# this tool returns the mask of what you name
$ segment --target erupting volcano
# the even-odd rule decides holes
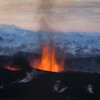
[[[56,56],[55,47],[53,43],[51,48],[50,50],[46,44],[43,46],[42,52],[42,56],[40,61],[35,64],[35,68],[38,69],[47,71],[56,72],[60,72],[64,70],[64,66],[63,68],[64,64],[64,57],[65,56],[61,57],[62,58],[58,60],[61,60],[58,62],[57,58],[56,60]]]

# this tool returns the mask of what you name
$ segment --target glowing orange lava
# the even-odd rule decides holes
[[[10,70],[15,71],[17,71],[22,70],[20,68],[16,67],[12,67],[8,65],[5,65],[4,68]]]
[[[63,68],[64,64],[64,57],[62,58],[61,59],[59,62],[56,60],[55,47],[54,45],[53,45],[51,50],[48,49],[47,45],[44,45],[43,47],[41,60],[40,63],[37,64],[37,61],[35,64],[35,68],[42,70],[56,72],[60,72],[64,70]]]

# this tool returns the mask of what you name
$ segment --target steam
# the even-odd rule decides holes
[[[38,9],[40,12],[41,18],[40,16],[39,23],[39,27],[38,31],[40,32],[39,35],[39,40],[40,50],[42,50],[42,48],[44,44],[44,43],[51,47],[52,47],[51,44],[52,46],[53,36],[52,34],[54,30],[51,28],[48,22],[51,22],[49,21],[53,22],[50,20],[51,18],[50,11],[52,11],[53,7],[55,2],[51,0],[39,0],[40,2],[39,7],[38,5]]]
[[[38,9],[40,12],[41,14],[42,12],[39,22],[39,31],[46,31],[44,32],[52,31],[52,28],[49,26],[48,21],[52,21],[49,19],[51,18],[50,11],[52,11],[54,3],[55,2],[53,2],[50,0],[40,0],[40,3]]]

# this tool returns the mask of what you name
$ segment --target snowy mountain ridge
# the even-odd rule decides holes
[[[60,33],[41,32],[36,32],[23,29],[14,25],[0,25],[0,54],[3,55],[10,55],[15,53],[19,51],[22,51],[35,52],[39,51],[41,42],[40,40],[48,41],[50,35],[53,39],[55,41],[57,50],[63,50],[65,51],[67,55],[75,57],[81,57],[92,56],[96,56],[100,55],[100,33],[94,32],[68,32],[64,33],[58,32]]]

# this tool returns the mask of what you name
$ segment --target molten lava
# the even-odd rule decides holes
[[[64,64],[64,57],[61,57],[60,62],[59,60],[59,64],[57,60],[56,61],[55,47],[54,45],[53,45],[51,50],[49,50],[47,45],[44,45],[43,48],[42,52],[42,56],[40,61],[37,65],[37,61],[35,64],[35,68],[38,69],[48,71],[56,72],[60,72],[64,70],[63,68]]]
[[[12,67],[8,65],[7,65],[2,66],[6,69],[14,71],[17,71],[22,70],[20,68],[16,67],[12,66],[14,67]]]

